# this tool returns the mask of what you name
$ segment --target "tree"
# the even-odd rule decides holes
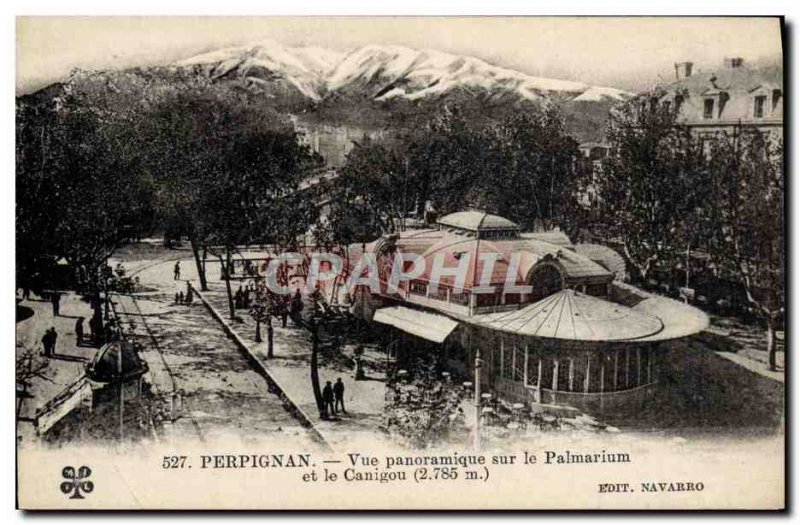
[[[430,200],[442,214],[473,207],[503,215],[527,228],[539,223],[566,226],[571,222],[576,200],[577,183],[573,167],[577,156],[577,143],[565,134],[561,113],[554,107],[526,107],[517,113],[489,118],[469,106],[448,106],[418,126],[375,141],[366,141],[350,153],[339,181],[328,226],[350,242],[374,239],[378,234],[395,231],[397,218],[421,208]]]
[[[39,357],[37,349],[33,348],[25,348],[16,360],[16,389],[18,400],[16,415],[18,419],[25,398],[29,397],[28,389],[31,385],[31,381],[38,379],[53,383],[47,372],[49,365],[48,360]]]
[[[708,162],[713,195],[705,209],[711,221],[716,226],[710,241],[712,257],[725,273],[739,277],[749,302],[766,324],[769,365],[773,371],[776,367],[776,342],[775,333],[785,309],[784,191],[782,143],[767,133],[754,129],[740,129],[730,135],[720,134],[711,142]]]
[[[250,309],[250,314],[256,322],[255,342],[258,343],[262,342],[260,324],[264,322],[268,323],[268,358],[273,358],[273,336],[272,317],[276,312],[277,305],[273,296],[265,286],[259,286],[256,291],[254,299]]]
[[[489,211],[499,212],[528,229],[539,223],[547,227],[560,226],[564,227],[570,224],[577,199],[577,184],[574,166],[578,155],[577,142],[565,134],[563,118],[555,108],[544,108],[537,112],[524,112],[510,116],[489,128],[490,144],[488,167],[482,174],[478,174],[477,201],[480,207]]]
[[[116,248],[147,231],[152,213],[152,184],[137,158],[134,132],[87,102],[83,93],[65,95],[46,104],[32,105],[22,102],[18,103],[17,148],[17,241],[23,270],[27,275],[45,272],[47,263],[63,257],[75,271],[81,269],[85,287],[95,296],[106,289],[107,260]]]
[[[684,246],[687,238],[692,232],[687,221],[697,207],[708,200],[708,177],[704,175],[702,144],[689,130],[675,122],[675,110],[660,103],[662,93],[648,93],[631,101],[612,114],[608,134],[613,153],[603,167],[603,173],[597,184],[601,212],[606,220],[611,234],[620,240],[624,257],[629,267],[635,270],[634,280],[646,281],[652,269],[658,264],[668,266],[679,254],[675,247]]]
[[[228,293],[231,319],[235,318],[229,280],[232,261],[237,245],[278,240],[284,242],[313,223],[313,203],[305,202],[299,194],[298,188],[304,169],[311,161],[310,151],[298,144],[290,123],[273,111],[255,103],[246,96],[239,98],[199,92],[184,92],[165,100],[153,109],[141,137],[147,142],[148,166],[158,183],[161,208],[166,218],[178,221],[181,228],[188,232],[202,286],[206,286],[205,269],[199,253],[209,251],[219,258]]]
[[[336,241],[347,243],[374,238],[383,233],[394,232],[397,228],[396,220],[409,209],[407,195],[404,191],[416,185],[407,181],[407,169],[399,152],[388,144],[367,139],[352,150],[337,180],[337,191],[332,203],[332,210],[329,217],[330,225]]]

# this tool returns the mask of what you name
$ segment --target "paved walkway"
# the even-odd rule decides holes
[[[768,357],[765,330],[759,327],[743,323],[736,318],[711,316],[711,327],[695,337],[721,357],[764,377],[783,383],[785,379],[785,348],[782,331],[776,341],[777,346],[776,359],[778,370],[770,370],[768,363]]]
[[[144,286],[159,290],[127,298],[117,298],[125,312],[125,320],[128,325],[133,324],[135,336],[151,371],[150,378],[161,395],[171,390],[180,396],[181,415],[167,431],[169,439],[181,440],[190,437],[232,446],[241,443],[254,443],[273,438],[279,443],[301,443],[312,448],[314,444],[306,430],[285,408],[279,397],[269,392],[266,380],[255,371],[235,344],[229,339],[197,297],[191,306],[174,304],[175,291],[185,290],[186,281],[173,279],[174,261],[162,259],[151,264],[139,262],[139,272],[133,272]],[[193,270],[190,258],[181,261],[182,277],[192,277]]]
[[[340,355],[320,351],[318,368],[321,387],[328,381],[335,382],[340,376],[345,384],[345,407],[347,412],[329,420],[320,419],[311,385],[310,374],[311,334],[307,330],[293,326],[290,319],[286,328],[280,327],[280,320],[274,320],[273,359],[268,358],[267,328],[262,326],[262,343],[255,343],[255,322],[245,310],[236,310],[241,322],[230,323],[249,348],[266,366],[269,372],[279,382],[293,402],[301,408],[312,420],[316,428],[334,449],[345,450],[360,442],[373,443],[377,440],[385,440],[387,436],[379,430],[385,404],[385,374],[381,371],[367,371],[368,380],[355,381],[351,358],[354,346],[346,346]],[[224,283],[212,282],[204,295],[223,317],[228,319],[228,306]]]
[[[25,396],[16,398],[19,422],[17,433],[23,439],[28,439],[35,434],[32,419],[38,409],[81,377],[85,371],[85,364],[93,358],[97,351],[96,346],[78,346],[74,329],[78,316],[85,317],[84,326],[85,332],[88,336],[88,321],[92,313],[90,305],[82,300],[80,296],[70,293],[62,295],[60,303],[60,316],[53,316],[51,301],[40,298],[32,293],[31,299],[18,302],[18,315],[29,316],[16,324],[16,356],[18,360],[28,350],[35,350],[34,367],[38,363],[46,363],[46,367],[41,372],[46,379],[38,378],[31,379]],[[54,357],[46,358],[41,354],[43,349],[41,339],[45,331],[51,327],[55,327],[58,335]]]

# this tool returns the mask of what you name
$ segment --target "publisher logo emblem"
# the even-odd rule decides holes
[[[94,488],[93,482],[88,479],[91,474],[91,469],[86,466],[82,466],[76,471],[74,467],[67,466],[62,469],[62,477],[68,480],[62,482],[60,486],[61,491],[65,494],[71,494],[69,499],[84,499],[82,492],[87,494],[92,492]]]

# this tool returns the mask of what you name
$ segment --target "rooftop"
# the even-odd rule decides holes
[[[502,217],[478,211],[464,211],[449,214],[440,218],[437,223],[443,226],[457,228],[477,232],[481,231],[502,230],[519,230],[519,226],[515,223]]]
[[[586,295],[571,289],[565,289],[519,310],[474,316],[472,322],[493,329],[521,335],[555,339],[585,341],[611,341],[634,340],[654,335],[663,330],[664,325],[658,317],[598,298]]]

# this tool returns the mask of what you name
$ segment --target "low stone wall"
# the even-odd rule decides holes
[[[231,338],[253,367],[268,383],[270,392],[278,395],[287,410],[309,431],[313,439],[332,451],[331,447],[317,429],[309,416],[296,404],[289,397],[284,389],[273,375],[269,372],[268,368],[252,351],[246,343],[203,294],[189,283],[192,289],[198,296],[214,318],[219,321],[227,335]]]

